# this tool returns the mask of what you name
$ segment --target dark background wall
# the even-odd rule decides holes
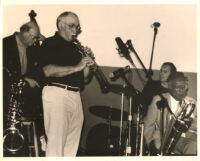
[[[111,93],[103,94],[101,91],[98,83],[95,77],[93,77],[92,82],[91,80],[90,84],[86,85],[85,88],[81,94],[83,103],[84,117],[84,124],[82,132],[80,146],[85,149],[86,147],[86,141],[88,133],[89,131],[90,133],[91,128],[101,123],[107,124],[108,120],[109,119],[102,118],[93,114],[88,110],[93,106],[106,106],[115,108],[120,110],[121,106],[121,95],[115,93],[109,92]],[[141,91],[143,88],[147,80],[145,75],[143,71],[139,68],[139,72],[144,80],[145,81],[141,81],[138,76],[135,70],[132,69],[132,72],[128,73],[126,75],[129,80],[134,86],[137,89]],[[189,91],[188,95],[193,98],[197,100],[197,73],[184,73],[189,79]],[[105,67],[101,67],[106,77],[108,78],[109,73],[117,69],[116,67],[107,67],[103,66]],[[159,71],[157,70],[153,70],[153,79],[156,80],[159,78]],[[119,84],[123,85],[124,83],[123,81],[120,77],[117,81],[113,82],[109,79],[107,80],[111,83]],[[130,110],[129,109],[128,102],[125,97],[124,110],[126,111]],[[112,126],[118,126],[120,125],[120,121],[112,121]],[[106,133],[107,129],[103,128],[104,129],[100,129],[96,132],[99,132]]]

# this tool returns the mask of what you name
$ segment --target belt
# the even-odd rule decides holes
[[[80,90],[80,88],[78,87],[74,87],[66,85],[59,84],[55,83],[51,83],[46,86],[54,86],[62,88],[70,91],[79,92]]]

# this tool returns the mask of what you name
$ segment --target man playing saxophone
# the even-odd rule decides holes
[[[42,55],[40,64],[43,68],[44,74],[46,81],[47,85],[43,88],[42,95],[44,118],[45,130],[47,137],[46,156],[76,156],[77,150],[78,148],[83,121],[83,115],[82,104],[80,96],[80,89],[82,89],[85,83],[88,79],[90,75],[90,66],[94,65],[94,61],[88,56],[82,57],[82,54],[77,50],[78,48],[74,42],[81,31],[78,17],[75,13],[69,12],[64,12],[58,16],[57,21],[57,28],[58,30],[55,35],[46,39],[41,47],[41,55]],[[84,52],[91,52],[91,50],[86,47]]]
[[[144,137],[149,148],[151,155],[156,155],[159,153],[162,155],[197,155],[197,112],[196,101],[192,98],[187,96],[188,88],[188,81],[182,72],[177,72],[170,78],[169,83],[169,93],[158,95],[153,98],[152,102],[149,107],[146,117],[144,119]],[[180,115],[184,114],[184,110],[186,113],[182,120],[179,119]],[[171,149],[170,151],[162,153],[166,149]],[[160,109],[163,108],[163,112],[161,114]],[[177,123],[181,123],[178,125],[179,129],[177,127]],[[175,144],[168,144],[172,142]],[[178,136],[175,140],[175,136]],[[189,114],[189,116],[185,116]]]

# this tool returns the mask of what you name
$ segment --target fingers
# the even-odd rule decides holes
[[[25,79],[28,83],[31,88],[37,87],[40,88],[40,86],[37,81],[33,80],[35,79],[28,78],[26,77]]]
[[[93,66],[94,65],[94,61],[89,57],[86,57],[82,58],[82,59],[78,65],[77,66],[77,70],[80,71],[87,67]]]
[[[83,59],[83,60],[86,65],[87,66],[91,66],[95,64],[94,62],[95,61],[90,58],[91,57],[86,57],[84,58]]]
[[[39,89],[40,87],[40,86],[37,81],[33,80],[34,81],[34,85],[38,87]]]

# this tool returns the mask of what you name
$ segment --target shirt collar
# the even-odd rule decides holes
[[[57,30],[55,33],[55,36],[58,42],[60,43],[67,44],[71,44],[73,42],[69,42],[67,41],[61,36],[60,35]]]
[[[25,48],[26,50],[26,47],[22,42],[19,36],[19,32],[15,32],[14,34],[18,45],[22,48]]]
[[[170,95],[171,105],[171,109],[173,113],[175,113],[177,109],[177,107],[179,103],[179,101],[178,101]]]

